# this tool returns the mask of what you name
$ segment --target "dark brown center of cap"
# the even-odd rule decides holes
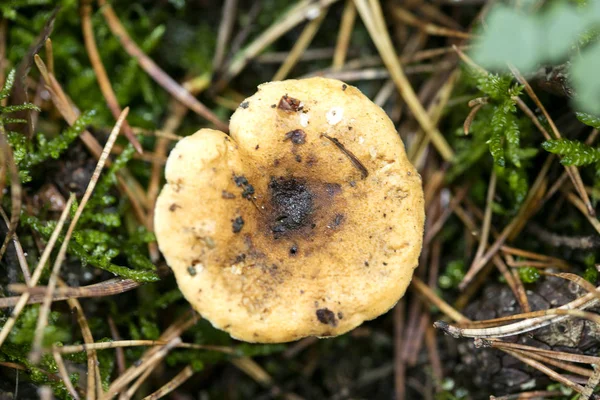
[[[287,232],[297,230],[308,225],[310,221],[313,208],[313,194],[308,187],[303,181],[293,178],[272,178],[269,184],[269,188],[271,196],[271,204],[273,208],[273,220],[270,226],[273,233],[277,236],[284,234]]]

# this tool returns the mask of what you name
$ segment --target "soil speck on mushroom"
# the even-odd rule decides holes
[[[326,308],[322,308],[324,309],[317,309],[316,314],[317,318],[321,323],[334,326],[334,327],[337,326],[337,322],[336,317],[334,312]]]
[[[242,217],[240,215],[233,220],[232,221],[232,228],[234,233],[239,233],[242,229],[244,225],[244,221]]]
[[[245,109],[247,109],[249,106],[249,102],[247,101],[245,101],[240,104],[240,108]]]
[[[289,112],[296,112],[301,110],[302,109],[301,102],[300,100],[290,97],[286,94],[282,96],[277,106],[278,109]]]
[[[285,138],[284,141],[290,140],[294,144],[299,144],[297,145],[304,144],[306,141],[306,133],[301,129],[295,129],[285,134]]]

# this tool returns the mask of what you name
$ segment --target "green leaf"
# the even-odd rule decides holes
[[[600,161],[600,149],[594,148],[579,141],[564,139],[559,139],[557,140],[550,140],[542,143],[542,147],[547,151],[551,153],[563,156],[561,163],[568,166],[574,165],[575,166],[581,166],[588,165],[592,163]]]
[[[596,129],[600,129],[600,117],[598,117],[594,115],[582,112],[575,112],[576,116],[579,121],[587,125]]]

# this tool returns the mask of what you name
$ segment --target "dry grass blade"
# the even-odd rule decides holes
[[[156,400],[161,398],[165,396],[169,393],[174,390],[182,384],[194,374],[193,368],[188,365],[181,371],[170,381],[163,386],[155,392],[148,396],[144,397],[144,400]]]
[[[403,349],[405,345],[403,338],[404,327],[405,323],[405,300],[400,300],[394,308],[394,390],[396,400],[404,400],[406,387],[405,381],[406,379],[406,364],[403,355]]]
[[[238,54],[235,57],[229,66],[225,74],[217,84],[217,89],[222,89],[225,85],[239,74],[247,64],[263,50],[284,34],[311,16],[316,14],[320,14],[326,8],[339,0],[323,0],[316,4],[308,0],[302,0],[294,6],[279,20],[260,34],[257,38]]]
[[[36,286],[39,280],[56,242],[65,222],[75,196],[71,195],[69,199],[47,244],[35,269],[30,283],[32,288]],[[12,329],[16,321],[24,307],[28,302],[30,295],[27,291],[19,297],[11,314],[3,326],[0,332],[0,348]]]
[[[516,343],[505,342],[498,339],[482,339],[480,344],[475,343],[482,347],[495,347],[499,348],[502,347],[510,349],[516,349],[525,351],[531,353],[536,353],[544,355],[547,357],[568,362],[586,364],[598,364],[600,361],[600,357],[589,356],[580,354],[576,354],[558,351],[542,349],[537,347],[524,345]],[[477,342],[480,339],[476,339]]]
[[[556,139],[560,139],[561,135],[553,120],[537,96],[528,82],[515,67],[511,65],[509,68],[518,81],[524,86],[526,92],[536,105],[543,113],[554,134]],[[578,169],[574,166],[565,166],[565,168],[586,207],[589,216],[593,217],[595,216],[595,212],[588,195],[585,189]]]
[[[550,263],[559,268],[569,269],[570,267],[568,263],[562,259],[533,252],[504,245],[500,249],[503,253],[528,258],[545,262]]]
[[[585,388],[578,384],[573,382],[572,381],[557,373],[543,364],[537,361],[528,358],[520,354],[513,351],[503,350],[508,354],[518,359],[524,363],[542,372],[548,376],[552,379],[559,382],[572,389],[579,393],[583,394]]]
[[[590,399],[594,392],[594,391],[600,382],[600,367],[597,365],[593,365],[594,370],[592,375],[589,379],[584,389],[581,399],[586,400]]]
[[[460,290],[464,290],[477,274],[496,254],[505,241],[520,231],[530,216],[539,204],[539,202],[546,188],[546,178],[554,156],[549,156],[542,167],[535,181],[531,187],[525,200],[521,206],[517,214],[509,224],[503,230],[492,245],[488,249],[480,258],[477,263],[473,263],[465,275],[462,281],[459,285]]]
[[[492,216],[492,211],[493,201],[495,196],[496,190],[496,183],[497,179],[495,170],[493,168],[491,175],[489,183],[488,188],[486,199],[486,207],[483,220],[482,227],[480,230],[480,238],[479,245],[476,252],[472,265],[477,263],[481,258],[483,254],[488,243]]]
[[[327,14],[328,8],[323,8],[320,13],[319,16],[308,23],[290,51],[287,58],[274,75],[272,81],[279,81],[285,79],[296,64],[301,56],[312,41],[322,24]]]
[[[61,354],[57,352],[53,352],[53,357],[56,362],[60,376],[67,389],[69,393],[74,399],[79,400],[80,398],[77,392],[73,386],[63,361]]]
[[[220,120],[213,112],[188,92],[159,67],[153,60],[148,57],[130,37],[112,8],[105,0],[98,0],[103,15],[111,31],[118,39],[123,47],[129,55],[136,59],[142,69],[167,91],[174,97],[198,114],[215,125],[216,127],[224,132],[228,132],[228,125]]]
[[[79,206],[76,211],[70,224],[54,264],[48,284],[48,289],[42,306],[40,310],[30,357],[33,363],[38,363],[41,355],[42,340],[44,328],[46,327],[54,290],[58,279],[58,275],[63,261],[66,255],[67,247],[76,225],[95,187],[101,172],[119,133],[122,123],[127,115],[129,108],[125,108],[116,123],[109,137]]]
[[[112,383],[108,391],[103,397],[105,399],[112,399],[117,394],[131,381],[139,376],[150,366],[155,364],[169,353],[171,349],[181,343],[181,338],[178,336],[169,341],[169,342],[139,364],[134,367],[127,370],[124,374],[120,376],[114,381]]]
[[[221,22],[219,26],[216,48],[213,60],[213,71],[219,71],[223,62],[226,53],[226,49],[232,30],[235,20],[238,0],[224,0]]]
[[[600,291],[597,290],[595,286],[580,276],[572,273],[553,273],[541,271],[539,272],[544,275],[553,276],[568,280],[573,282],[580,286],[599,299],[600,299]]]
[[[570,192],[567,195],[567,199],[582,213],[598,233],[600,234],[600,221],[596,218],[594,214],[590,214],[589,211],[584,201]],[[587,196],[587,191],[586,194]]]
[[[438,151],[444,160],[449,161],[453,158],[454,154],[452,150],[443,136],[430,119],[422,105],[419,101],[411,85],[403,71],[388,34],[379,4],[375,1],[370,1],[371,6],[367,5],[367,0],[355,0],[355,4],[362,19],[368,29],[369,33],[390,73],[392,78],[396,84],[400,93],[415,117]]]
[[[82,0],[80,9],[81,13],[81,24],[83,33],[84,43],[98,82],[101,91],[114,118],[117,119],[122,111],[112,87],[111,83],[101,58],[96,44],[91,16],[92,12],[91,0]],[[123,123],[123,132],[129,141],[134,147],[139,154],[143,153],[141,145],[134,135],[131,127],[126,120]],[[49,72],[52,73],[52,69],[49,68]]]
[[[393,15],[402,23],[413,26],[430,35],[450,37],[462,39],[471,39],[473,35],[453,29],[443,27],[421,20],[404,8],[397,6],[393,8]]]
[[[346,0],[345,6],[343,11],[334,54],[332,68],[335,70],[339,70],[344,64],[347,54],[352,32],[355,24],[356,16],[356,8],[352,0]]]
[[[462,337],[485,338],[494,338],[510,336],[532,331],[563,320],[570,316],[574,316],[588,319],[595,322],[600,322],[600,316],[596,314],[583,311],[582,310],[596,305],[599,301],[594,295],[589,293],[577,299],[558,308],[514,315],[505,317],[482,321],[476,321],[472,323],[473,325],[492,324],[518,319],[525,319],[525,320],[510,324],[498,327],[484,328],[461,328],[447,324],[446,322],[439,321],[434,324],[435,327],[456,338]]]
[[[269,387],[273,385],[273,378],[259,365],[249,357],[242,357],[238,358],[235,358],[230,361],[236,367],[256,381],[258,383],[265,387]]]
[[[53,351],[57,351],[62,354],[69,354],[89,350],[100,350],[121,348],[143,346],[165,346],[170,342],[163,340],[119,340],[119,341],[88,343],[80,345],[70,345],[54,347]],[[174,347],[201,350],[206,350],[220,352],[226,354],[235,354],[235,350],[232,348],[223,346],[203,345],[181,342]]]
[[[18,261],[25,281],[27,285],[31,285],[31,276],[28,264],[22,247],[19,239],[15,231],[12,236],[13,244],[15,248]],[[10,230],[10,221],[3,208],[0,205],[0,214],[6,225],[7,231]]]
[[[102,382],[100,374],[99,365],[97,354],[94,349],[86,349],[87,361],[87,399],[93,400],[101,398],[102,394]],[[82,308],[78,300],[71,298],[67,300],[71,310],[75,311],[82,335],[85,344],[93,344],[94,340],[88,323]],[[66,286],[60,279],[58,282],[60,286]]]
[[[471,321],[464,316],[438,296],[422,281],[417,277],[413,277],[411,285],[415,290],[433,305],[437,307],[447,316],[453,320],[460,323],[466,323]]]
[[[103,282],[81,287],[73,287],[55,288],[53,296],[53,301],[65,300],[69,298],[98,297],[109,296],[126,292],[136,288],[142,285],[142,283],[129,279],[115,278]],[[42,303],[49,287],[43,286],[30,287],[22,284],[12,284],[8,286],[10,291],[17,293],[26,293],[30,296],[26,303],[31,304]],[[0,308],[5,308],[14,306],[19,303],[20,296],[15,297],[8,297],[0,298]]]
[[[12,149],[8,142],[7,135],[3,124],[0,120],[0,151],[2,151],[3,159],[8,171],[9,171],[11,184],[11,212],[9,228],[5,238],[0,249],[0,260],[1,260],[11,239],[15,232],[20,219],[22,200],[22,189],[19,175],[19,171],[14,158]]]

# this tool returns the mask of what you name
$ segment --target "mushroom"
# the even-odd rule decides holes
[[[245,100],[230,119],[230,136],[218,131],[204,128],[179,142],[169,156],[166,167],[166,183],[156,203],[155,230],[159,246],[177,280],[180,290],[197,311],[217,328],[227,331],[234,338],[250,342],[286,342],[309,336],[328,337],[342,334],[388,311],[403,295],[410,281],[421,250],[424,220],[424,204],[421,177],[407,159],[402,141],[387,115],[357,89],[337,80],[320,78],[265,83],[259,86],[257,93]]]

